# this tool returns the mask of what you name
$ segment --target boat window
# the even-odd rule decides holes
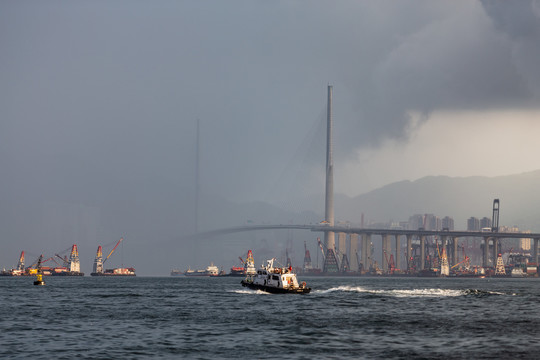
[[[260,276],[262,273],[260,270],[256,272],[259,274]]]
[[[279,276],[275,275],[273,275],[272,278],[274,280],[278,280],[279,282]]]

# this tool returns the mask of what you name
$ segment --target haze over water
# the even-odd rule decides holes
[[[124,263],[147,275],[165,275],[173,267],[205,267],[212,261],[227,268],[249,248],[245,243],[263,241],[253,236],[238,247],[212,242],[199,246],[181,239],[195,230],[195,188],[201,189],[199,228],[204,231],[253,221],[259,223],[321,221],[323,209],[325,135],[320,126],[326,107],[326,85],[334,85],[335,193],[353,197],[396,181],[413,180],[432,175],[459,177],[478,175],[496,176],[540,169],[537,141],[540,91],[540,6],[538,1],[429,1],[425,0],[340,2],[314,1],[247,2],[243,1],[163,1],[158,4],[141,1],[89,2],[0,1],[0,169],[3,175],[0,190],[0,268],[14,266],[22,249],[36,256],[62,251],[75,243],[79,246],[83,270],[89,274],[97,246],[126,238]],[[377,223],[391,220],[378,215],[397,203],[381,201],[361,211],[336,210],[336,221],[358,221],[361,212]],[[196,121],[200,119],[200,183],[195,185]],[[452,196],[470,209],[470,202],[486,202],[467,195],[470,189]],[[411,203],[396,222],[412,214],[436,212],[424,206],[417,210]],[[264,237],[272,249],[285,237],[282,233]],[[440,216],[479,216],[445,210]],[[514,199],[503,198],[503,213]],[[302,238],[295,242],[302,258]],[[525,219],[524,229],[532,228],[530,219]]]

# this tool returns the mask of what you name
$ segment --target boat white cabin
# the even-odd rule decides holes
[[[212,263],[211,264],[211,265],[206,268],[205,273],[206,275],[211,276],[218,276],[219,274],[219,268]]]
[[[518,267],[514,267],[511,271],[511,277],[526,277],[527,275],[523,270],[522,268]]]

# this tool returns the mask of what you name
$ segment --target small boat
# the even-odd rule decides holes
[[[527,275],[523,270],[522,268],[518,267],[514,267],[511,271],[511,277],[526,277]]]
[[[307,287],[305,281],[299,284],[295,274],[292,272],[292,268],[280,267],[274,268],[273,264],[275,259],[267,260],[267,265],[258,269],[255,274],[248,275],[245,279],[241,281],[242,286],[256,290],[260,290],[271,293],[283,293],[306,294],[310,292],[311,288]]]

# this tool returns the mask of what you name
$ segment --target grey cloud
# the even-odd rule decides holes
[[[505,34],[511,43],[511,54],[516,70],[524,81],[536,100],[540,98],[540,70],[537,65],[540,61],[540,2],[535,0],[522,0],[514,2],[500,1],[481,1],[487,13],[491,18],[497,29],[504,34]]]
[[[439,10],[406,33],[402,33],[392,47],[385,50],[377,61],[367,68],[371,76],[364,76],[352,87],[358,104],[357,115],[347,126],[347,133],[351,147],[377,145],[383,138],[398,138],[407,139],[410,122],[408,111],[424,113],[424,120],[429,119],[429,114],[435,110],[478,110],[503,107],[537,106],[534,101],[539,81],[537,74],[538,52],[539,38],[536,31],[531,31],[537,24],[535,16],[529,15],[529,25],[516,34],[528,33],[527,40],[503,36],[495,29],[491,17],[487,16],[482,6],[475,2],[453,2],[454,6],[445,8],[444,14]],[[408,17],[399,18],[389,13],[384,23],[408,23]],[[527,3],[506,3],[508,7],[527,8]],[[519,22],[521,18],[509,16],[500,19],[511,23]],[[351,148],[347,147],[343,150],[348,153]],[[351,132],[351,126],[358,130]],[[504,9],[499,10],[506,15]]]
[[[80,204],[99,227],[88,246],[114,238],[127,229],[134,242],[176,237],[179,233],[193,231],[195,120],[201,118],[201,190],[206,194],[217,194],[236,201],[276,197],[287,183],[291,194],[298,195],[322,181],[317,176],[324,163],[324,134],[318,131],[326,103],[326,84],[334,84],[336,156],[347,157],[358,147],[379,145],[385,137],[408,139],[409,111],[419,111],[427,120],[432,110],[535,105],[531,100],[538,91],[538,34],[536,26],[538,3],[515,2],[535,15],[472,1],[274,2],[210,1],[157,2],[132,1],[106,2],[0,2],[0,166],[3,178],[0,190],[3,241],[11,243],[2,253],[18,253],[20,239],[34,243],[57,236],[69,247],[72,236],[44,226],[44,211],[70,212],[73,204]],[[524,30],[509,26],[517,21],[531,22]],[[27,219],[27,224],[16,223],[19,218]]]

